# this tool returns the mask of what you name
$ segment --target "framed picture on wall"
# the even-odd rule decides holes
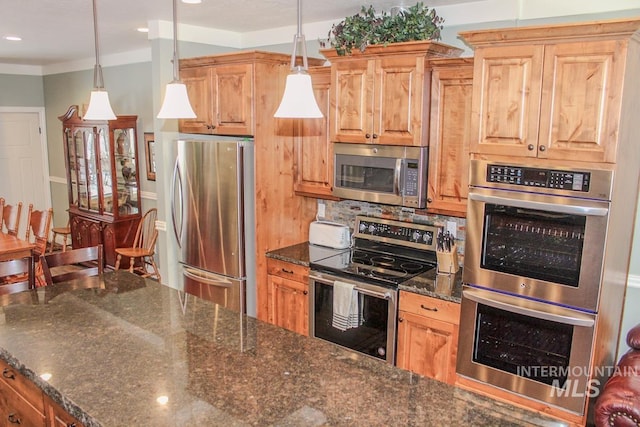
[[[147,170],[147,179],[152,181],[156,181],[156,174],[155,151],[155,141],[153,133],[146,132],[144,135],[145,147],[145,151]]]

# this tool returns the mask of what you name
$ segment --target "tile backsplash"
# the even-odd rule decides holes
[[[325,204],[325,215],[323,219],[348,225],[353,232],[356,216],[360,215],[391,219],[435,226],[441,227],[445,228],[448,220],[457,223],[456,238],[460,264],[463,260],[466,223],[464,218],[427,214],[422,211],[416,212],[415,209],[350,200],[334,201],[318,199],[318,204]]]

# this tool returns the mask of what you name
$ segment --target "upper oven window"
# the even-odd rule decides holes
[[[586,223],[586,217],[582,216],[486,203],[484,214],[484,227],[481,263],[482,268],[566,285],[578,288]]]

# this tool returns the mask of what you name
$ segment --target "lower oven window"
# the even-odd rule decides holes
[[[549,212],[487,203],[485,206],[483,246],[481,266],[486,269],[578,287],[586,223],[586,216]]]
[[[478,363],[549,385],[560,384],[564,385],[567,379],[573,332],[573,326],[522,315],[498,309],[478,303],[477,311],[473,360]]]
[[[314,297],[315,314],[314,325],[314,336],[362,353],[384,360],[388,360],[387,355],[388,351],[393,351],[387,349],[388,338],[389,308],[389,300],[358,293],[359,312],[361,313],[360,325],[343,331],[332,326],[333,314],[333,286],[319,282],[315,282]]]

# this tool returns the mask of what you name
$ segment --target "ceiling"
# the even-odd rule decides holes
[[[0,0],[0,63],[26,65],[43,66],[87,59],[95,56],[93,29],[92,0]],[[241,33],[291,26],[295,28],[297,21],[297,0],[204,0],[200,5],[177,3],[178,23]],[[146,27],[150,21],[172,21],[172,0],[97,0],[99,45],[101,56],[149,48],[148,34],[137,32],[137,27]],[[416,5],[415,0],[371,0],[367,2],[360,0],[307,0],[302,2],[302,20],[304,24],[329,21],[338,22],[347,16],[356,14],[363,4],[372,5],[377,12],[388,11],[397,6]],[[431,8],[479,0],[431,0],[424,3]],[[13,42],[3,39],[8,35],[17,35],[23,39],[19,42]]]

